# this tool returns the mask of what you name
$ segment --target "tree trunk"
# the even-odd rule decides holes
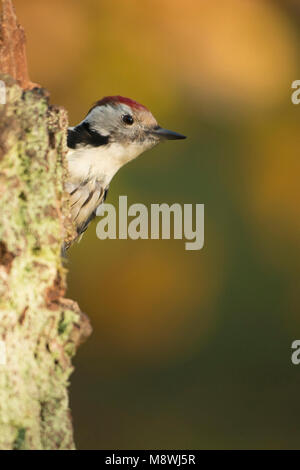
[[[64,298],[66,283],[66,270],[62,264],[61,249],[63,240],[73,237],[73,228],[68,218],[68,202],[63,189],[66,172],[65,162],[67,117],[64,110],[49,106],[47,93],[30,82],[27,72],[24,41],[24,34],[17,24],[11,0],[3,0],[3,12],[0,43],[0,71],[6,73],[0,77],[6,88],[6,104],[0,104],[0,338],[3,363],[0,367],[0,449],[74,449],[73,434],[67,387],[72,368],[71,359],[80,342],[90,334],[90,325],[86,316],[81,313],[76,303]]]

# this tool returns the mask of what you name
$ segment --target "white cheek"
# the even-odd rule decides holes
[[[143,145],[131,144],[126,146],[114,143],[108,146],[94,148],[70,150],[67,155],[69,171],[71,179],[79,182],[85,179],[90,178],[97,180],[105,185],[109,184],[112,178],[121,167],[141,154],[141,153],[147,149]]]
[[[136,144],[129,144],[125,146],[118,144],[114,144],[111,146],[113,155],[113,159],[118,162],[121,166],[136,158],[137,157],[146,150],[145,146],[144,145]]]

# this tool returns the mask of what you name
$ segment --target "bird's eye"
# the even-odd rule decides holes
[[[133,117],[131,115],[127,114],[126,114],[122,116],[122,119],[124,123],[128,125],[132,125],[134,121]]]

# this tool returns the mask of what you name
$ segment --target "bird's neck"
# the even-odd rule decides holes
[[[86,179],[95,179],[105,186],[109,184],[112,178],[121,167],[141,154],[144,150],[142,146],[138,144],[128,144],[126,145],[114,143],[97,147],[84,147],[74,150],[70,149],[67,155],[70,178],[79,182]]]

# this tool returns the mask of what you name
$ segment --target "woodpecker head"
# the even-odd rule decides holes
[[[161,128],[149,110],[144,106],[130,99],[119,96],[108,96],[99,101],[92,107],[83,121],[76,126],[68,129],[67,142],[69,149],[67,156],[68,164],[68,177],[65,187],[70,196],[70,206],[72,218],[76,225],[78,235],[83,233],[92,219],[95,215],[97,207],[103,202],[112,178],[123,165],[132,160],[145,151],[153,147],[164,139],[185,139],[183,135]]]
[[[146,107],[133,100],[119,96],[109,96],[100,100],[91,108],[86,117],[79,125],[69,130],[68,139],[68,147],[72,149],[78,149],[84,147],[98,147],[115,148],[122,164],[133,159],[143,152],[153,147],[164,139],[185,139],[183,135],[161,128],[152,114]]]

